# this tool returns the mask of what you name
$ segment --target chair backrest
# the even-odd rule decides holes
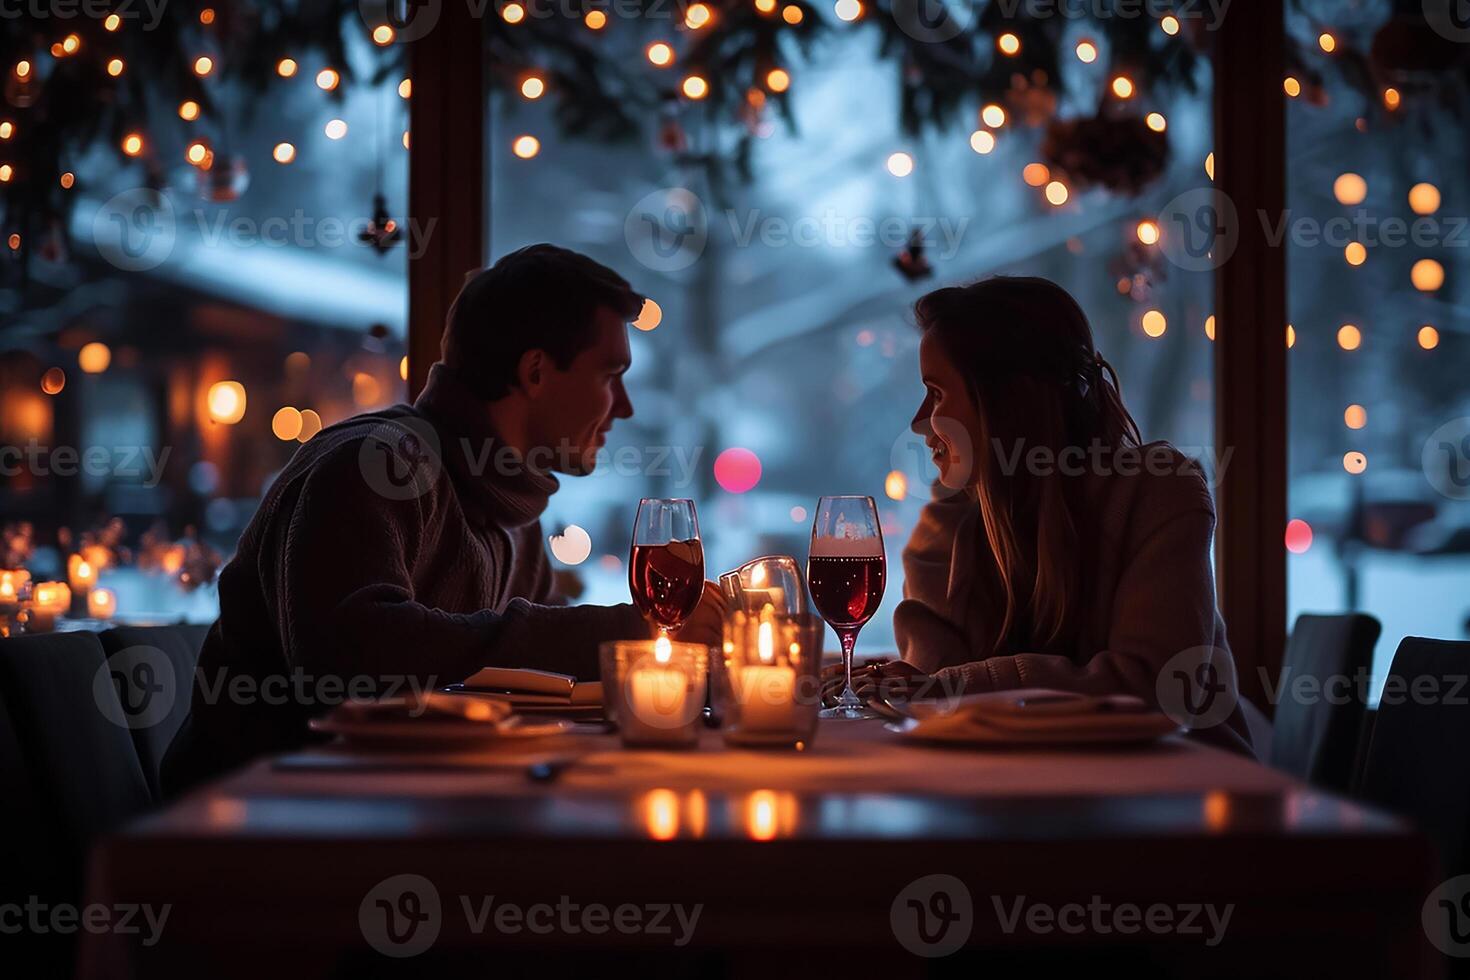
[[[155,627],[118,627],[101,634],[100,638],[127,717],[127,722],[144,775],[154,799],[162,800],[160,770],[163,758],[189,712],[195,671],[201,647],[209,627],[194,625]]]
[[[1469,872],[1467,842],[1470,833],[1470,727],[1470,642],[1406,637],[1399,646],[1379,704],[1361,784],[1361,797],[1414,820],[1438,845],[1447,876]]]
[[[1346,794],[1351,791],[1359,737],[1365,713],[1375,645],[1382,629],[1378,619],[1362,614],[1302,615],[1297,619],[1288,643],[1281,674],[1270,753],[1271,764],[1315,786]]]

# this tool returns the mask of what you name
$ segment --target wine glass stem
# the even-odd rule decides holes
[[[856,695],[852,685],[852,664],[857,634],[857,630],[843,630],[838,633],[842,649],[844,672],[844,689],[840,700],[846,704],[860,703],[860,699]]]

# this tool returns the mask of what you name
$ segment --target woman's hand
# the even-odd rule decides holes
[[[854,665],[852,672],[852,687],[859,698],[865,700],[878,696],[888,699],[907,700],[930,684],[932,678],[904,660],[892,661],[874,661],[861,665]],[[835,704],[842,692],[845,674],[840,663],[826,668],[822,671],[824,704]]]
[[[674,635],[673,639],[680,642],[696,643],[711,647],[719,647],[723,641],[723,621],[725,613],[725,599],[718,585],[706,580],[698,605],[691,615]]]

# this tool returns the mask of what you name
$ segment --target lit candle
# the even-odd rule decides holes
[[[110,588],[96,588],[90,592],[87,599],[89,616],[96,619],[110,619],[115,615],[117,606],[115,594]]]
[[[672,647],[667,637],[661,636],[655,641],[652,658],[646,658],[629,672],[627,683],[627,709],[619,719],[625,741],[632,743],[657,742],[680,742],[688,740],[686,729],[691,720],[689,708],[690,690],[689,680],[684,669],[671,663]]]
[[[71,600],[71,591],[66,583],[56,582],[44,582],[35,584],[28,608],[27,632],[46,632],[54,629],[56,617],[68,610]]]
[[[68,579],[72,590],[84,592],[91,589],[96,583],[96,568],[80,554],[73,554],[68,560]]]
[[[741,726],[744,730],[754,732],[786,732],[795,728],[795,672],[791,667],[775,664],[774,627],[768,611],[759,623],[757,637],[758,663],[737,669],[734,695],[739,706]]]

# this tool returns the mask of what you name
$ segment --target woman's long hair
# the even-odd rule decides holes
[[[971,454],[978,472],[972,474],[983,529],[990,547],[979,549],[980,573],[997,585],[1005,607],[991,653],[1063,649],[1075,641],[1083,560],[1084,513],[1081,480],[1061,475],[1055,466],[1065,448],[1087,454],[1136,447],[1142,442],[1137,424],[1123,404],[1117,373],[1096,349],[1087,317],[1072,296],[1055,283],[1039,278],[995,277],[965,286],[941,288],[919,299],[914,310],[920,330],[934,335],[966,381],[980,417],[980,443]],[[1047,475],[1029,472],[1024,460],[1036,446],[1050,450],[1053,469]]]

